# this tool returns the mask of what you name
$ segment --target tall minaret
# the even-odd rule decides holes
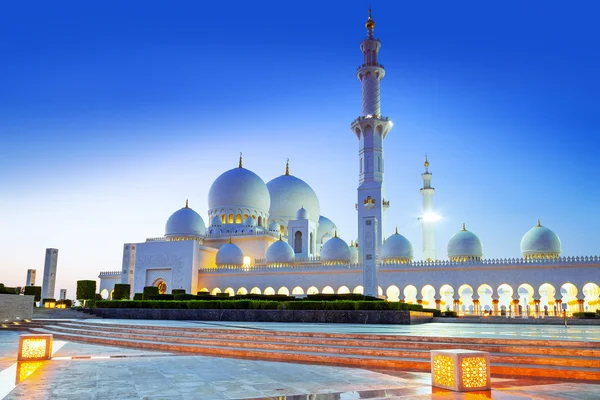
[[[421,174],[423,181],[423,186],[420,190],[423,197],[423,214],[419,219],[422,225],[423,260],[432,261],[436,260],[435,249],[435,224],[437,220],[437,217],[433,210],[433,204],[432,202],[435,189],[431,185],[431,180],[432,174],[428,171],[429,163],[426,154],[424,164],[425,172]]]
[[[379,39],[373,37],[373,33],[375,25],[369,9],[369,17],[365,25],[369,36],[361,41],[360,48],[364,58],[364,62],[358,69],[356,74],[361,83],[362,89],[362,115],[352,122],[351,128],[359,140],[359,161],[358,214],[358,227],[359,239],[362,243],[359,249],[359,260],[363,265],[363,282],[365,295],[377,296],[377,265],[380,251],[385,232],[385,222],[384,213],[389,204],[384,197],[383,172],[384,174],[383,144],[384,138],[392,127],[392,122],[386,117],[382,117],[380,111],[380,82],[386,74],[383,66],[378,63],[378,55],[381,45]]]

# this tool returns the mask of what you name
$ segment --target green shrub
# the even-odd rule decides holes
[[[230,296],[230,294],[226,292],[220,292],[222,293],[217,293],[216,296],[218,298],[229,298]]]
[[[71,308],[72,306],[72,300],[68,299],[63,299],[65,300],[58,300],[57,304],[65,304],[66,308]]]
[[[455,318],[457,317],[457,313],[454,311],[446,311],[442,313],[442,317],[450,317]]]
[[[186,293],[185,289],[173,289],[171,294],[175,295],[182,294],[186,294]]]
[[[157,295],[154,295],[150,296],[149,300],[157,300],[161,301],[170,300],[174,300],[174,295],[170,294],[161,294]]]
[[[385,301],[376,297],[361,295],[363,294],[348,293],[350,294],[324,294],[311,294],[306,296],[305,300],[312,301],[336,301],[340,300],[353,301]]]
[[[428,312],[432,313],[434,317],[440,317],[441,315],[441,311],[436,309],[431,309],[423,308],[422,312]]]
[[[208,296],[211,294],[207,291],[198,291],[197,294],[199,296]]]
[[[174,296],[174,300],[179,301],[194,300],[198,297],[191,294],[175,294]]]
[[[158,296],[159,294],[159,292],[158,287],[154,286],[148,286],[143,288],[143,299],[146,300],[150,300],[152,296]]]
[[[27,295],[33,295],[34,297],[34,301],[37,302],[41,301],[41,294],[42,290],[41,286],[26,286],[24,290],[24,294]]]
[[[596,313],[594,312],[575,312],[574,314],[573,312],[573,317],[579,318],[582,319],[596,318]]]
[[[143,300],[143,293],[134,293],[133,301],[134,300],[139,301]]]
[[[3,286],[0,287],[0,294],[20,294],[20,288],[12,287],[7,287],[3,285]]]
[[[128,300],[130,297],[130,285],[128,284],[115,284],[112,299],[115,300]]]
[[[88,307],[88,301],[92,300],[96,298],[96,280],[81,280],[77,282],[76,297],[84,306]]]

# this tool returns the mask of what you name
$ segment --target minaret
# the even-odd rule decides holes
[[[422,215],[419,219],[421,223],[422,227],[423,259],[427,261],[436,261],[435,248],[435,225],[437,218],[433,210],[433,195],[435,190],[431,185],[431,180],[432,174],[428,171],[429,163],[426,154],[424,164],[425,172],[421,174],[423,181],[423,186],[420,190],[423,197],[423,206]]]
[[[359,260],[363,265],[363,283],[365,295],[377,296],[377,273],[376,268],[385,231],[385,222],[384,213],[390,203],[384,199],[385,192],[383,182],[384,165],[383,156],[383,142],[393,123],[386,117],[381,117],[380,106],[380,82],[386,74],[383,66],[378,63],[378,55],[381,45],[379,39],[373,37],[373,33],[375,25],[369,9],[369,17],[365,25],[367,30],[367,37],[361,41],[360,48],[364,58],[364,63],[358,67],[356,75],[362,85],[362,115],[352,122],[351,128],[359,140],[359,176],[358,199],[358,231],[361,244],[359,248]]]

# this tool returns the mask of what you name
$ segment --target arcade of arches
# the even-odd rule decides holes
[[[579,288],[568,281],[560,286],[544,283],[537,288],[527,283],[514,287],[505,283],[495,288],[486,283],[474,288],[467,284],[456,287],[445,284],[436,289],[433,285],[426,285],[420,288],[413,285],[400,286],[392,285],[386,288],[378,287],[378,294],[390,301],[399,301],[414,304],[421,304],[424,308],[437,309],[444,311],[454,311],[461,315],[508,315],[521,316],[525,314],[532,316],[558,316],[565,308],[568,316],[575,312],[594,311],[600,308],[600,286],[592,281]],[[227,293],[231,296],[237,294],[294,295],[317,294],[346,294],[350,293],[363,294],[363,287],[359,285],[352,288],[344,285],[337,287],[328,285],[323,287],[312,286],[304,288],[299,286],[291,287],[242,287],[236,288],[229,287],[222,289],[217,287],[210,289],[204,288],[200,291],[207,291],[214,295],[218,293]]]

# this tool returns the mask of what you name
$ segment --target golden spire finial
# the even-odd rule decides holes
[[[372,10],[370,5],[369,10],[369,16],[367,21],[365,25],[366,29],[369,30],[369,35],[371,38],[372,34],[372,30],[374,29],[375,25],[375,23],[372,18]]]
[[[282,241],[282,235],[280,232],[280,236],[279,240]]]
[[[398,234],[398,230],[397,225],[395,229],[395,234]]]
[[[286,166],[285,175],[289,175],[289,158],[287,158],[286,161]]]
[[[541,227],[541,223],[539,218],[538,217],[537,226],[537,227]]]
[[[232,244],[232,237],[230,236],[229,244]]]
[[[185,208],[189,208],[188,205],[188,199],[186,199]]]
[[[242,152],[240,152],[239,163],[239,168],[242,168]]]
[[[334,237],[337,238],[337,229],[334,233]]]
[[[428,157],[426,153],[425,155],[425,160],[424,165],[426,169],[427,170],[429,166]]]
[[[462,231],[466,231],[466,226],[464,222],[462,225]]]
[[[354,242],[355,241],[351,240],[351,244],[350,247],[354,247]]]

